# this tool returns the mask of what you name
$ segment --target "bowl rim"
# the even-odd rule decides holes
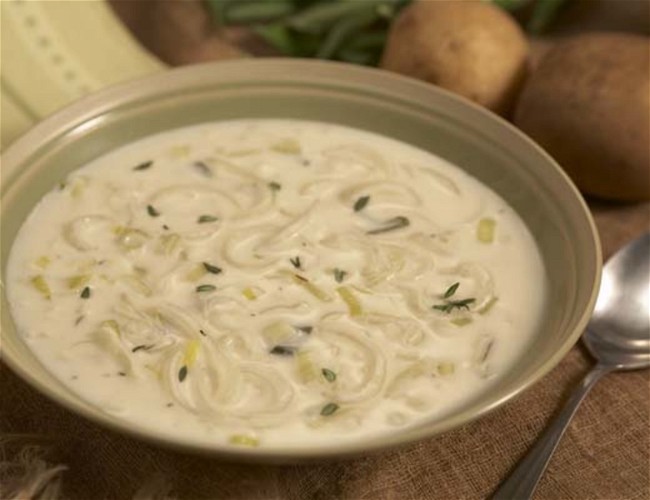
[[[294,463],[309,460],[343,459],[408,445],[460,427],[485,416],[527,390],[558,365],[578,340],[586,326],[594,308],[598,292],[602,268],[602,250],[596,226],[588,206],[574,183],[554,159],[529,137],[503,118],[467,99],[437,86],[380,69],[363,67],[344,63],[291,58],[263,58],[265,59],[219,61],[174,68],[164,72],[113,85],[77,100],[47,117],[14,141],[2,154],[3,164],[18,165],[41,147],[33,148],[32,144],[48,144],[67,125],[85,123],[89,117],[100,115],[137,98],[151,97],[147,89],[160,87],[171,81],[193,80],[209,71],[227,73],[232,68],[250,75],[262,69],[273,71],[276,79],[301,85],[295,77],[313,70],[321,77],[326,74],[334,82],[351,85],[361,82],[372,86],[372,79],[376,78],[429,93],[466,108],[482,119],[491,121],[505,134],[522,143],[544,159],[548,168],[552,168],[569,190],[579,207],[593,250],[593,283],[589,298],[573,329],[563,342],[542,365],[506,394],[466,416],[451,415],[443,425],[438,425],[434,432],[424,424],[408,432],[401,432],[394,436],[383,436],[368,440],[343,443],[336,447],[264,448],[247,448],[217,443],[201,444],[184,440],[172,434],[158,433],[144,427],[136,428],[126,420],[115,419],[94,405],[84,406],[81,399],[75,401],[55,394],[49,386],[22,366],[20,360],[7,353],[0,341],[0,352],[2,359],[11,370],[49,400],[102,427],[168,448],[246,462]],[[16,169],[7,168],[2,170],[2,187],[3,199],[7,184],[21,175]]]

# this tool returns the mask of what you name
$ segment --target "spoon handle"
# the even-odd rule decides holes
[[[596,382],[604,375],[612,371],[612,367],[598,364],[587,374],[580,384],[573,392],[571,396],[553,422],[545,431],[528,453],[513,470],[510,475],[499,487],[492,496],[492,500],[519,500],[530,499],[567,427],[583,399]]]

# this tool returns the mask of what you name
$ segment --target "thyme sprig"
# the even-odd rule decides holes
[[[459,310],[464,309],[469,310],[469,305],[475,302],[477,300],[474,298],[465,298],[467,299],[447,301],[446,303],[432,306],[433,309],[441,311],[445,313],[451,313],[455,309]]]

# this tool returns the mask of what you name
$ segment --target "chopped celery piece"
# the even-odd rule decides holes
[[[271,150],[279,153],[293,155],[297,155],[301,153],[301,149],[300,145],[297,140],[289,138],[280,141],[274,144],[270,148]]]
[[[443,376],[452,375],[455,371],[455,367],[454,363],[446,361],[439,363],[437,369],[438,367],[438,373]]]
[[[466,317],[460,317],[458,318],[452,319],[450,322],[456,326],[461,327],[465,326],[473,322],[472,318]]]
[[[42,269],[46,269],[50,264],[51,263],[51,259],[47,256],[42,256],[37,259],[36,258],[35,264],[36,266]]]
[[[496,297],[492,297],[485,305],[478,310],[479,314],[484,315],[488,313],[496,303],[499,299]]]
[[[257,296],[255,292],[250,286],[242,290],[242,295],[247,299],[251,301],[256,300]]]
[[[294,282],[305,288],[311,294],[318,299],[324,302],[328,302],[333,299],[322,289],[305,278],[294,273],[292,276]]]
[[[80,177],[73,180],[73,184],[70,192],[73,199],[79,199],[83,195],[87,182],[86,178]]]
[[[151,296],[153,292],[149,285],[137,276],[131,275],[123,276],[124,282],[135,291],[142,295],[147,297]]]
[[[192,148],[188,145],[177,145],[169,148],[169,156],[175,159],[182,159],[187,158],[190,154]]]
[[[260,153],[262,151],[259,149],[254,149],[250,148],[248,149],[244,149],[228,151],[224,153],[226,157],[233,158],[248,156]]]
[[[267,342],[272,345],[281,344],[290,338],[295,335],[295,329],[287,321],[276,321],[263,329],[262,334]]]
[[[35,289],[43,295],[43,297],[50,301],[51,298],[51,291],[49,286],[45,279],[42,275],[38,275],[31,278],[31,282]]]
[[[195,282],[202,278],[208,272],[202,264],[196,266],[185,275],[185,280],[191,282]]]
[[[297,373],[300,380],[304,383],[308,383],[316,379],[318,374],[317,369],[311,358],[310,352],[305,350],[301,350],[296,353],[294,357],[296,364]]]
[[[356,297],[348,287],[342,286],[344,287],[338,287],[337,290],[338,293],[342,299],[348,306],[350,316],[358,316],[362,314],[362,307],[360,303]]]
[[[239,434],[235,434],[230,437],[229,442],[233,444],[252,447],[257,447],[259,444],[259,439],[251,436],[243,435]]]
[[[68,288],[72,290],[76,289],[81,288],[87,284],[90,280],[91,276],[86,274],[84,275],[78,275],[68,278],[67,283]]]
[[[148,234],[141,230],[127,227],[118,227],[113,230],[118,235],[117,241],[118,245],[124,249],[129,250],[140,248],[146,243],[149,238]]]
[[[111,331],[116,335],[119,337],[121,336],[121,332],[118,323],[114,320],[104,320],[100,325],[100,327]]]
[[[189,342],[186,348],[183,362],[188,368],[192,367],[196,360],[200,347],[200,342],[195,339]]]
[[[177,247],[180,242],[181,238],[178,234],[166,234],[159,237],[159,240],[155,250],[157,254],[162,255],[171,255]]]
[[[478,240],[482,243],[490,244],[494,241],[496,225],[496,221],[491,218],[482,218],[479,222],[477,227],[477,231],[476,235]]]

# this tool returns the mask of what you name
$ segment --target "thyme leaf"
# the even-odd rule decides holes
[[[183,382],[186,378],[188,373],[188,369],[185,365],[181,367],[178,373],[178,378],[180,382]]]
[[[291,258],[289,259],[292,265],[297,269],[301,269],[301,261],[299,256],[295,256],[297,257]]]
[[[409,226],[410,225],[410,221],[407,217],[403,216],[397,216],[386,221],[383,226],[373,230],[367,231],[367,234],[374,235],[388,232]]]
[[[89,299],[91,295],[91,289],[87,286],[85,287],[84,287],[80,295],[80,298],[85,299]]]
[[[322,416],[329,416],[333,414],[339,409],[339,405],[335,403],[329,403],[322,407],[320,414]]]
[[[204,176],[210,178],[214,175],[213,174],[212,170],[205,162],[201,161],[197,161],[193,163],[193,165],[198,172]]]
[[[270,191],[274,192],[274,193],[282,189],[282,185],[274,181],[268,183],[268,187],[272,190]]]
[[[202,215],[198,217],[197,222],[198,224],[215,222],[219,219],[218,218],[214,216],[205,214],[207,215]]]
[[[454,295],[460,284],[461,283],[457,282],[453,284],[446,290],[446,291],[443,296],[443,298],[447,299]]]
[[[337,377],[336,373],[331,370],[327,368],[322,368],[321,372],[324,377],[328,382],[333,383],[336,379]]]
[[[161,215],[159,211],[155,209],[152,205],[147,205],[147,213],[152,217],[157,217]]]
[[[211,284],[204,284],[197,286],[194,290],[199,293],[206,292],[210,292],[216,290],[216,286],[215,286]]]
[[[344,280],[347,274],[347,272],[343,270],[336,268],[335,268],[333,272],[334,274],[334,278],[337,283],[342,283]]]
[[[366,195],[361,197],[357,199],[353,207],[355,212],[358,212],[364,209],[368,203],[370,199],[370,196]]]
[[[144,162],[139,164],[132,168],[132,170],[136,171],[140,171],[148,169],[153,165],[153,161],[146,161]]]
[[[213,274],[220,274],[222,271],[222,269],[206,262],[203,262],[202,264],[206,271]]]

